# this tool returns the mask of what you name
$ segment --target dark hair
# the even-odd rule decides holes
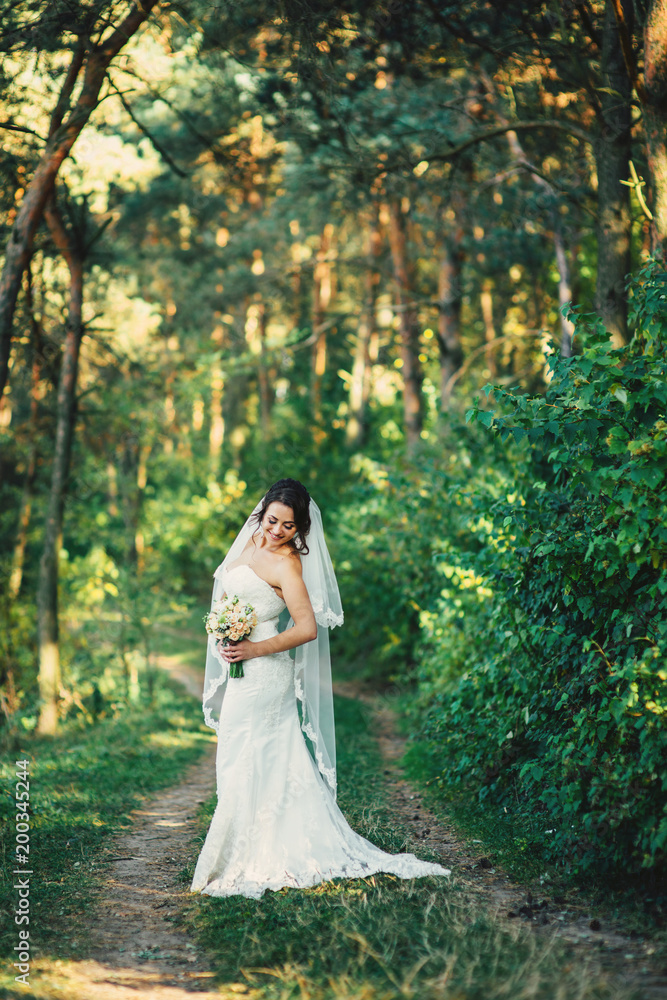
[[[262,506],[254,517],[258,526],[262,521],[268,508],[272,503],[277,502],[284,504],[292,509],[297,530],[293,540],[293,544],[298,552],[305,555],[309,552],[306,538],[311,526],[311,520],[309,511],[310,499],[309,493],[303,484],[294,479],[286,478],[278,481],[271,486],[266,493]]]

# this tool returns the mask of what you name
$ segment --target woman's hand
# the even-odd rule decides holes
[[[220,652],[222,657],[228,662],[240,662],[254,658],[258,654],[254,651],[257,644],[252,642],[247,639],[243,639],[225,646],[220,645]]]

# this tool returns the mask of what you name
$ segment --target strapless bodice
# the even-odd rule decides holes
[[[247,564],[240,564],[230,569],[224,569],[221,576],[225,590],[228,596],[238,596],[241,601],[252,605],[257,615],[258,624],[248,637],[252,641],[257,641],[268,637],[277,631],[277,619],[286,606],[285,601],[279,597],[271,585],[257,575],[253,569]],[[271,627],[267,628],[267,623],[271,623]]]
[[[240,564],[230,569],[223,569],[222,577],[228,596],[237,596],[242,600],[252,605],[257,613],[258,621],[264,621],[278,616],[286,607],[285,602],[275,591],[271,585],[263,579],[247,564]]]

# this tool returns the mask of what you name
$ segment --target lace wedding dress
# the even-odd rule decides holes
[[[268,889],[275,890],[288,886],[304,888],[337,877],[363,877],[384,871],[404,878],[451,874],[443,866],[418,860],[413,854],[386,854],[350,828],[318,770],[302,734],[295,695],[294,663],[288,651],[244,661],[244,678],[229,678],[221,709],[216,764],[218,803],[196,867],[190,891],[218,897],[236,895],[258,898]],[[278,618],[286,605],[273,588],[244,563],[223,572],[225,591],[254,606],[259,621],[249,638],[254,642],[276,635]]]

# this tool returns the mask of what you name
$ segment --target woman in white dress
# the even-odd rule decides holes
[[[336,804],[335,750],[328,629],[344,622],[338,589],[324,537],[319,509],[301,483],[288,478],[273,485],[256,507],[214,575],[213,602],[225,593],[253,606],[259,621],[248,638],[223,648],[209,635],[203,705],[206,723],[217,731],[217,806],[195,870],[191,891],[214,896],[241,895],[258,899],[267,889],[310,886],[337,877],[363,877],[383,871],[405,878],[450,874],[449,870],[407,854],[389,855],[353,831]],[[243,677],[229,677],[229,663],[243,663]],[[281,632],[278,621],[286,610],[291,618]]]

